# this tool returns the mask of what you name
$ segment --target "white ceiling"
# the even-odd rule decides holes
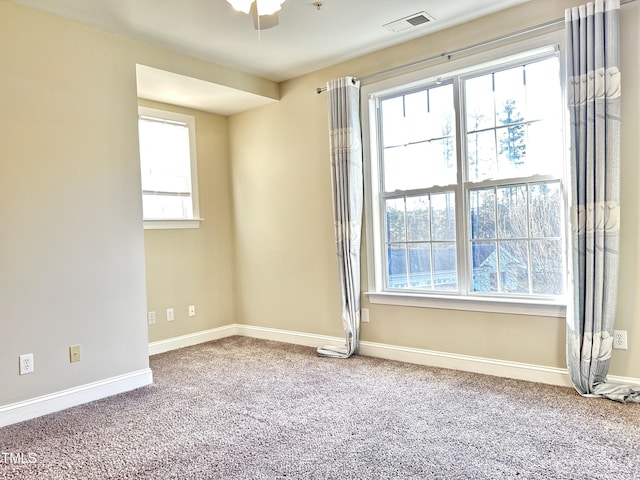
[[[138,97],[197,109],[223,115],[230,115],[275,102],[276,100],[225,86],[143,65],[136,65],[137,83],[137,89]]]
[[[12,0],[18,3],[61,15],[105,30],[134,38],[278,82],[446,28],[522,3],[529,0],[324,0],[324,5],[318,11],[313,0],[286,0],[279,14],[280,23],[277,27],[259,32],[254,29],[251,17],[236,11],[224,0]],[[434,21],[395,34],[382,25],[423,11],[433,17]],[[149,78],[147,89],[154,87],[160,79],[156,76]]]

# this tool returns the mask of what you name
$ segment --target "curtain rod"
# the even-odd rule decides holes
[[[465,47],[461,48],[422,59],[406,64],[401,65],[384,70],[359,77],[358,79],[362,81],[396,72],[397,71],[419,66],[446,57],[449,61],[452,56],[482,47],[521,36],[527,34],[562,24],[566,19],[560,18],[554,20],[512,33],[501,36]],[[316,87],[316,93],[319,94],[326,91],[327,87]],[[619,5],[623,5],[637,1],[635,0],[621,0]]]

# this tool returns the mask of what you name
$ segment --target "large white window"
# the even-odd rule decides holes
[[[508,305],[509,310],[553,315],[564,302],[565,280],[564,240],[565,230],[563,182],[565,150],[563,139],[563,102],[559,56],[555,47],[526,52],[420,80],[402,83],[402,79],[377,91],[374,85],[362,96],[368,104],[368,144],[370,208],[368,214],[370,293],[374,300],[394,303],[393,298],[435,299],[443,307],[475,309],[480,305],[491,305],[490,310],[502,311],[501,305]]]
[[[173,112],[139,107],[139,134],[143,211],[145,228],[186,228],[198,226],[199,216],[197,189],[197,165],[195,151],[195,121],[194,117]]]

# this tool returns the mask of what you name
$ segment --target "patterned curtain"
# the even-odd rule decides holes
[[[336,245],[342,300],[342,318],[345,335],[345,346],[337,347],[328,346],[319,348],[317,353],[321,356],[347,358],[353,354],[358,348],[360,326],[360,256],[363,198],[362,148],[359,109],[360,86],[358,81],[351,77],[344,77],[328,83],[330,158],[331,162]]]
[[[640,402],[640,387],[607,383],[607,377],[613,346],[613,334],[618,282],[620,213],[619,209],[621,76],[619,68],[619,0],[599,0],[565,10],[567,50],[568,100],[571,122],[571,206],[573,299],[567,313],[567,361],[571,380],[580,394],[600,396],[623,402]]]

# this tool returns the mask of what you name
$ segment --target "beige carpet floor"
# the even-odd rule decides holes
[[[155,385],[0,429],[0,452],[23,455],[24,463],[17,464],[0,460],[0,479],[14,479],[392,479],[640,479],[640,406],[620,404],[606,400],[581,398],[571,389],[356,356],[348,360],[317,358],[314,349],[240,337],[233,337],[150,357]]]

